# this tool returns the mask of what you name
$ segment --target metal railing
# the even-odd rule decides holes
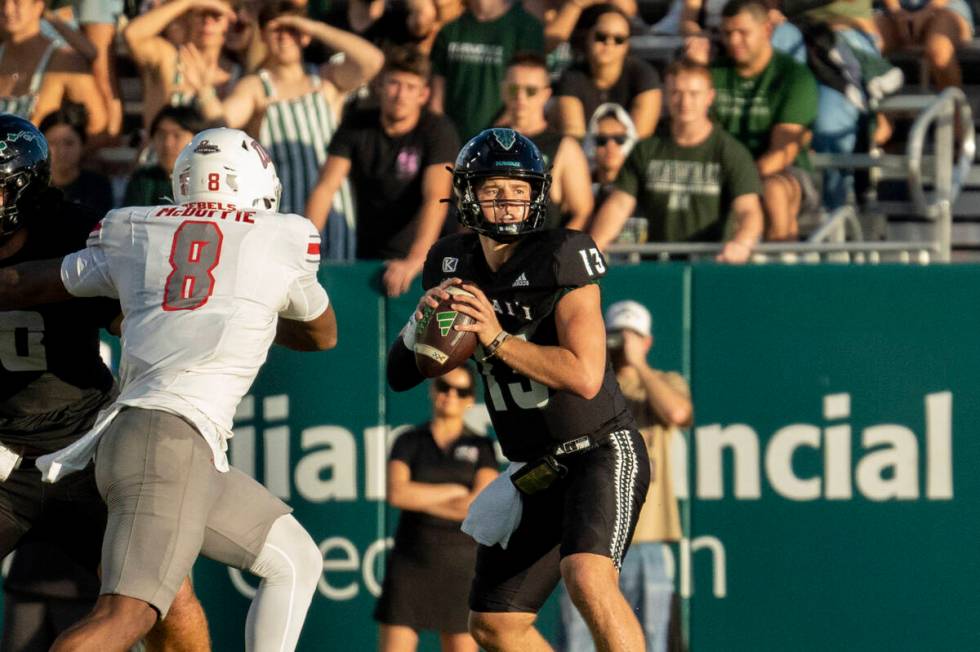
[[[890,262],[912,264],[926,264],[938,258],[940,252],[934,243],[888,242],[806,242],[759,243],[753,250],[751,261],[755,263],[812,263],[829,262],[871,264]],[[724,246],[720,243],[647,243],[643,244],[612,244],[606,249],[611,261],[617,263],[635,263],[644,260],[668,261],[682,258],[693,262],[714,260]]]

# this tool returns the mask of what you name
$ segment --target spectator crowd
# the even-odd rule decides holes
[[[854,199],[853,180],[847,172],[814,173],[807,152],[847,153],[886,140],[892,128],[870,101],[899,88],[903,76],[882,55],[920,46],[936,89],[962,83],[955,49],[973,37],[973,17],[965,0],[886,0],[876,9],[870,0],[830,0],[802,3],[774,0],[674,0],[660,21],[647,26],[636,0],[360,0],[309,4],[303,0],[11,0],[0,12],[0,110],[28,117],[52,143],[53,181],[70,199],[103,211],[113,206],[157,203],[169,197],[169,175],[177,152],[202,127],[221,125],[245,129],[266,147],[284,182],[281,210],[304,214],[324,232],[327,260],[378,259],[387,261],[383,287],[393,296],[403,293],[420,272],[426,251],[440,235],[460,228],[449,206],[450,165],[460,144],[488,126],[511,126],[535,141],[553,172],[547,224],[589,231],[603,249],[613,242],[723,242],[719,261],[746,262],[759,241],[794,241],[820,222],[821,208],[832,209]],[[630,53],[630,38],[641,33],[679,34],[685,41],[666,68]]]

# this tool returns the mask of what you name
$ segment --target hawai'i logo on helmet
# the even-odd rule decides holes
[[[495,128],[490,130],[494,137],[504,150],[510,150],[516,142],[516,133],[511,129]]]

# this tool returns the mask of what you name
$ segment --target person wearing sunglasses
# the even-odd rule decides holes
[[[474,404],[476,374],[467,364],[434,379],[428,391],[432,414],[431,420],[400,435],[393,444],[387,468],[387,503],[402,510],[398,521],[394,546],[389,555],[381,593],[373,615],[380,624],[380,652],[403,652],[416,649],[419,630],[438,631],[444,652],[476,652],[478,646],[468,632],[467,598],[476,558],[476,543],[459,528],[474,497],[499,475],[492,441],[485,437],[470,433],[464,427],[464,415]]]
[[[545,228],[561,226],[579,230],[584,229],[593,209],[593,201],[588,183],[589,175],[587,161],[580,145],[575,139],[564,135],[549,125],[545,113],[545,106],[552,95],[546,61],[541,55],[534,53],[518,53],[509,63],[501,89],[504,105],[504,114],[497,124],[510,127],[532,140],[539,148],[547,166],[551,167],[552,178]]]
[[[144,90],[143,101],[143,120],[145,129],[165,105],[181,106],[194,104],[198,91],[188,78],[187,65],[205,68],[219,97],[226,97],[241,74],[241,67],[223,54],[226,34],[237,17],[229,0],[173,0],[159,5],[131,21],[123,32],[123,36],[141,75]],[[170,25],[176,22],[184,24],[187,43],[176,44],[165,38],[164,34]]]
[[[627,107],[640,137],[646,137],[654,132],[661,113],[661,96],[660,79],[655,68],[643,60],[629,55],[630,22],[626,15],[615,5],[602,5],[598,8],[592,7],[595,23],[588,29],[585,46],[585,61],[567,70],[557,84],[556,91],[562,131],[567,135],[582,139],[586,132],[587,120],[603,102],[613,102]]]
[[[620,105],[613,103],[604,103],[598,107],[590,119],[587,133],[583,142],[583,148],[589,162],[593,183],[592,190],[596,206],[600,206],[614,189],[614,182],[622,166],[637,140],[636,129],[627,111]]]
[[[671,119],[669,132],[642,140],[633,148],[615,181],[616,188],[599,209],[590,232],[600,248],[604,248],[617,237],[626,221],[636,213],[648,220],[649,240],[657,242],[724,242],[719,262],[742,263],[748,260],[762,233],[763,218],[760,200],[762,185],[748,149],[710,120],[708,111],[715,97],[710,71],[702,65],[680,60],[674,62],[668,70],[668,105]]]

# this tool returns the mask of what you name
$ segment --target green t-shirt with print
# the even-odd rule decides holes
[[[785,53],[773,50],[771,62],[759,75],[749,78],[740,77],[731,61],[723,60],[711,68],[716,94],[712,110],[717,123],[748,148],[755,160],[769,149],[771,131],[774,125],[784,123],[811,126],[817,115],[818,93],[816,80],[810,70]],[[804,146],[793,163],[805,169],[811,169]]]
[[[637,199],[636,215],[648,219],[648,240],[659,242],[719,242],[726,238],[728,218],[735,198],[747,194],[761,194],[762,187],[754,161],[745,147],[716,124],[710,135],[700,144],[686,148],[675,144],[666,128],[638,143],[633,149],[620,171],[615,182],[616,187]]]
[[[465,142],[482,130],[491,126],[503,106],[499,85],[504,77],[507,64],[515,53],[529,51],[544,54],[543,26],[537,19],[523,9],[518,1],[506,13],[494,21],[480,22],[468,11],[454,21],[444,26],[437,35],[431,54],[433,73],[445,78],[444,110],[456,125],[461,142]]]

